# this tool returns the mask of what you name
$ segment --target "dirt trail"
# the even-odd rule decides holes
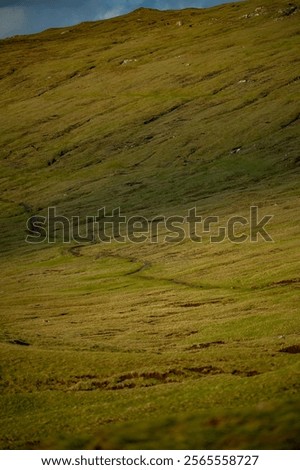
[[[138,267],[135,270],[125,273],[124,276],[128,276],[138,274],[150,268],[153,264],[149,261],[141,260],[135,258],[122,256],[115,253],[109,252],[99,253],[97,254],[95,259],[97,260],[101,258],[101,257],[106,258],[120,259],[121,260],[136,264],[138,263],[142,265]],[[68,248],[68,252],[75,257],[80,257],[84,256],[80,250],[90,245],[84,245],[82,244]]]

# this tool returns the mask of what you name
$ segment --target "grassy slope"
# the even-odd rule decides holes
[[[289,15],[286,1],[256,0],[209,9],[168,12],[141,10],[117,19],[0,41],[1,138],[1,303],[1,448],[55,447],[126,448],[295,448],[299,447],[299,356],[280,351],[292,345],[299,353],[299,105],[299,9]],[[90,245],[74,250],[62,245],[33,247],[25,244],[25,222],[29,214],[45,214],[46,208],[55,204],[62,215],[94,215],[99,207],[121,207],[124,214],[184,214],[194,205],[202,215],[218,215],[225,220],[232,214],[248,215],[251,203],[259,206],[261,215],[274,214],[269,230],[275,243],[210,245],[207,239],[200,245],[187,240],[180,244]],[[15,340],[28,342],[29,346],[14,344]]]

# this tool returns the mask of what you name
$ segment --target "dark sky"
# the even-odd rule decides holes
[[[28,34],[36,32],[52,27],[61,27],[79,23],[83,21],[90,21],[117,16],[121,14],[126,13],[140,7],[147,7],[161,9],[178,9],[192,7],[207,7],[222,3],[226,3],[226,0],[168,0],[164,1],[160,0],[114,0],[0,0],[0,38],[11,36],[18,34]]]

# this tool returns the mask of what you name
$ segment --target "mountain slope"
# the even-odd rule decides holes
[[[295,395],[299,387],[299,242],[299,2],[252,0],[203,10],[163,11],[141,9],[119,18],[0,41],[1,244],[0,249],[3,281],[0,346],[1,350],[2,428],[0,436],[2,448],[54,447],[187,448],[296,448],[299,444],[299,405]],[[184,216],[194,206],[203,217],[218,216],[223,226],[231,216],[249,217],[250,206],[259,207],[259,219],[272,214],[268,230],[274,242],[238,243],[210,243],[209,234],[203,233],[202,244],[186,239],[178,243],[105,243],[61,244],[62,230],[57,230],[58,243],[26,244],[26,220],[33,215],[46,216],[49,207],[56,207],[57,215],[80,217],[84,233],[83,217],[96,215],[101,206],[110,211],[118,206],[126,216]],[[160,225],[159,241],[166,232]]]
[[[54,204],[65,213],[75,213],[80,198],[84,211],[92,211],[100,205],[122,205],[128,210],[168,209],[186,204],[225,189],[242,189],[271,176],[299,170],[298,137],[299,110],[297,106],[297,93],[299,88],[298,25],[298,10],[287,16],[284,2],[265,2],[264,7],[257,7],[257,1],[228,5],[205,11],[190,10],[172,13],[144,10],[107,22],[84,24],[68,30],[55,30],[32,36],[2,41],[1,78],[2,113],[1,118],[1,164],[3,204],[2,215],[8,210],[26,218],[21,202],[33,208],[34,214]],[[111,177],[114,177],[114,198],[111,202]],[[128,185],[132,182],[137,183],[133,192]],[[232,150],[241,147],[238,157]]]

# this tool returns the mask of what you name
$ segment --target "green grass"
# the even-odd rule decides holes
[[[293,15],[282,14],[288,2],[264,0],[259,16],[252,15],[261,4],[255,0],[203,10],[172,12],[141,10],[115,19],[1,41],[0,70],[1,111],[0,116],[1,213],[0,366],[1,410],[0,447],[4,449],[50,448],[125,449],[144,448],[299,449],[299,362],[300,340],[299,317],[299,74],[299,7]],[[195,207],[201,216],[218,215],[223,225],[233,214],[248,217],[251,204],[259,207],[259,216],[274,215],[267,229],[275,242],[211,244],[205,234],[201,244],[186,240],[178,244],[89,243],[79,246],[61,244],[26,245],[26,219],[32,214],[46,215],[48,207],[55,206],[60,215],[94,216],[103,205],[110,209],[120,206],[124,215],[140,214],[149,219],[157,215],[187,215],[188,208]]]

